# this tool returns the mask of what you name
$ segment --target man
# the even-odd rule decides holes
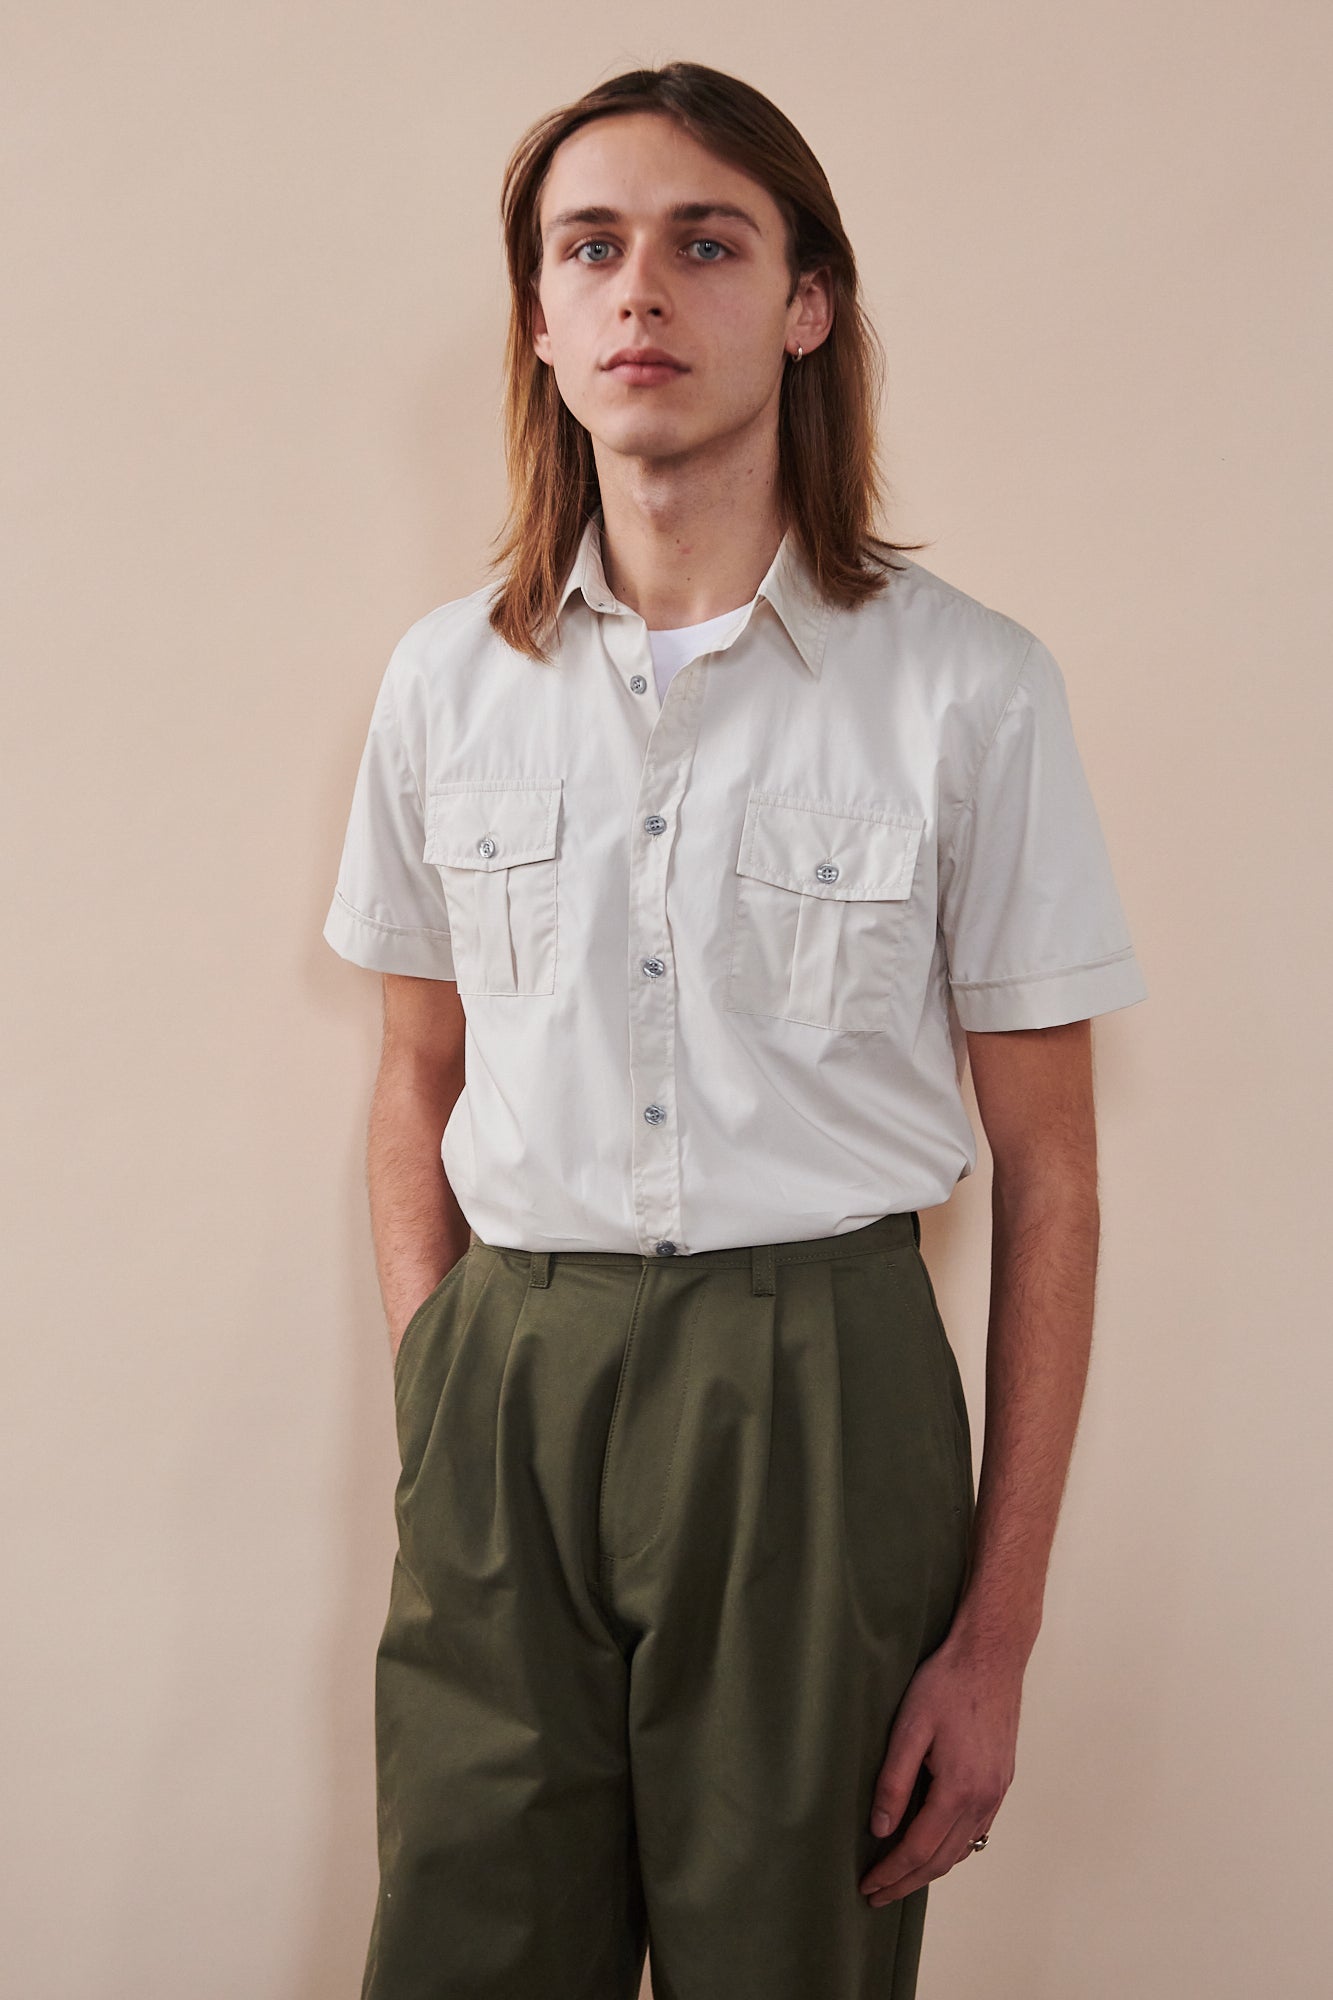
[[[370,2000],[614,2000],[637,1993],[647,1942],[657,2000],[907,2000],[915,1992],[928,1883],[981,1847],[1013,1775],[1020,1702],[1088,1360],[1098,1235],[1090,1018],[1146,998],[1077,750],[1060,670],[1040,639],[871,536],[874,384],[853,256],[819,164],[779,110],[740,81],[691,64],[617,77],[528,133],[509,164],[504,217],[514,301],[507,408],[516,507],[498,582],[428,613],[395,647],[374,709],[325,937],[343,956],[384,973],[385,1026],[368,1149],[373,1231],[395,1359],[399,1549],[376,1674],[381,1883],[363,1990]],[[966,1399],[919,1247],[918,1209],[943,1202],[977,1157],[959,1086],[968,1058],[995,1165],[985,1452],[975,1494]]]

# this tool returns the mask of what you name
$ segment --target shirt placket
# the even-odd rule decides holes
[[[667,893],[680,813],[693,762],[704,695],[703,664],[692,662],[674,675],[648,729],[631,829],[629,873],[627,996],[631,1091],[632,1196],[636,1231],[642,1254],[666,1257],[689,1250],[684,1233],[676,1060],[679,989],[675,948],[668,915]],[[630,687],[640,699],[652,704],[656,693],[646,629],[639,617],[621,616],[606,631],[607,644]]]

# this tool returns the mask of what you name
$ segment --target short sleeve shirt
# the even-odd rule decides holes
[[[371,970],[456,981],[466,1017],[466,1079],[441,1140],[443,1168],[474,1232],[498,1246],[671,1254],[844,1233],[889,1212],[934,1207],[976,1166],[976,1143],[962,1094],[967,1032],[1041,1028],[1124,1008],[1147,997],[1055,658],[1034,633],[902,555],[882,592],[851,611],[824,601],[788,535],[750,603],[659,692],[646,624],[606,584],[599,512],[589,518],[562,592],[553,659],[544,665],[505,645],[487,622],[495,584],[427,612],[393,648],[373,706],[324,937],[340,955]]]

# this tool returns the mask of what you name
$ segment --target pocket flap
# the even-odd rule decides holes
[[[925,818],[897,812],[844,813],[825,809],[821,804],[753,791],[748,800],[736,871],[775,885],[828,899],[901,900],[910,896],[920,842],[925,826]]]
[[[447,783],[433,788],[428,795],[425,859],[440,865],[494,871],[555,856],[562,781],[558,780],[484,780]]]

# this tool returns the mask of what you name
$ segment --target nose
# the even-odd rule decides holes
[[[641,243],[628,252],[621,266],[619,286],[619,310],[621,315],[651,314],[659,318],[670,309],[669,291],[660,258],[650,245]]]

